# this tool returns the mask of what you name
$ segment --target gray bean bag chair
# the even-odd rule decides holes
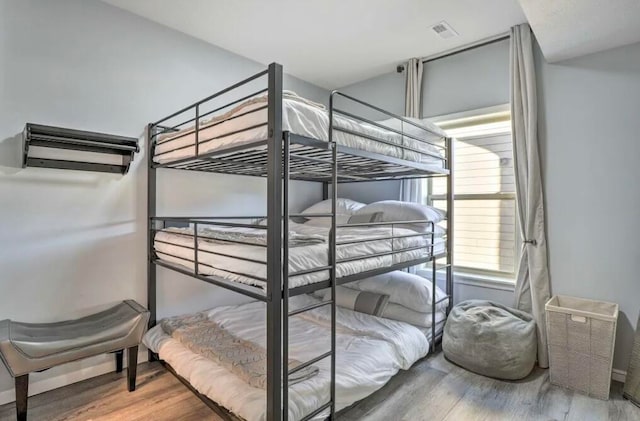
[[[460,303],[452,309],[445,326],[442,345],[445,357],[452,362],[475,373],[499,379],[515,380],[524,378],[531,372],[535,364],[537,352],[536,324],[531,315],[493,302],[481,300],[469,300]]]

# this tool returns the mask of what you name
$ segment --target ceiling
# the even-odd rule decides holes
[[[410,57],[428,56],[505,32],[513,25],[527,21],[517,0],[302,0],[102,0],[111,4],[238,54],[265,64],[275,61],[283,64],[285,72],[328,89],[337,88],[387,72]],[[429,27],[445,19],[460,35],[443,41]]]
[[[541,47],[547,61],[555,62],[633,43],[640,41],[640,0],[520,0],[523,9]]]
[[[553,62],[588,54],[640,41],[640,0],[368,0],[102,0],[110,4],[264,64],[275,61],[283,64],[285,72],[327,89],[339,88],[389,71],[408,58],[430,56],[506,32],[513,25],[529,21],[546,59]],[[460,34],[456,38],[440,39],[430,27],[445,20]]]

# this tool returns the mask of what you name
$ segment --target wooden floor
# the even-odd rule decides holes
[[[622,384],[614,383],[610,401],[600,401],[553,386],[548,383],[548,371],[537,370],[523,382],[503,382],[472,374],[447,362],[440,353],[419,362],[411,370],[398,374],[382,389],[363,401],[341,412],[337,419],[348,421],[359,420],[377,421],[414,420],[491,420],[578,420],[640,420],[640,409],[621,397]],[[124,374],[112,373],[39,395],[29,399],[29,421],[91,420],[95,421],[118,420],[188,421],[219,420],[217,416],[158,363],[140,365],[137,391],[128,394]],[[0,420],[15,420],[13,403],[0,407]]]

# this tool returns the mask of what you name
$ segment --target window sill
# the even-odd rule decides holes
[[[454,283],[457,284],[466,285],[485,288],[515,292],[515,280],[511,278],[491,275],[470,273],[466,272],[454,272]]]
[[[515,280],[511,278],[485,274],[480,274],[460,271],[456,271],[454,274],[454,284],[471,286],[483,288],[513,292],[515,291]],[[418,270],[418,274],[426,278],[430,278],[431,274],[430,270],[426,269]],[[441,278],[442,275],[438,275],[438,283],[443,282],[444,278]]]

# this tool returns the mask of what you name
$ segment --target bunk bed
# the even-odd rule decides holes
[[[252,339],[264,343],[266,352],[266,409],[261,417],[270,420],[289,419],[290,389],[303,371],[320,364],[323,381],[330,383],[326,399],[310,398],[315,407],[298,408],[296,419],[334,418],[336,410],[336,331],[349,322],[351,330],[369,332],[373,322],[379,330],[378,337],[390,328],[388,345],[401,338],[418,348],[426,346],[396,322],[356,317],[336,305],[336,287],[369,277],[426,264],[434,281],[430,327],[424,335],[428,352],[441,339],[443,322],[452,304],[452,140],[438,130],[399,116],[338,91],[331,92],[328,109],[284,90],[282,67],[274,62],[265,70],[178,111],[148,126],[148,303],[151,329],[157,324],[156,275],[158,265],[257,300],[243,307],[208,312],[223,317],[232,326],[239,312],[257,323],[266,323],[266,331]],[[157,171],[163,168],[262,177],[267,179],[267,215],[174,217],[156,215]],[[350,223],[339,222],[336,207],[340,183],[425,178],[446,177],[448,186],[446,235],[437,237],[435,221],[426,219],[397,221]],[[315,214],[298,214],[289,212],[290,184],[292,180],[322,182],[324,199],[331,199],[331,212]],[[290,368],[289,346],[301,348],[299,331],[312,332],[324,322],[329,332],[329,351],[319,354],[300,353],[310,358]],[[208,386],[191,384],[180,371],[181,362],[174,357],[163,360],[164,366],[221,416],[232,420],[236,417],[204,393]],[[208,371],[220,379],[222,369],[209,361],[199,360],[200,378]],[[415,350],[396,349],[398,367],[414,361]],[[326,228],[309,229],[300,221],[310,217],[327,219]],[[437,300],[435,282],[439,271],[444,271],[446,296]],[[147,336],[152,349],[167,338],[157,326]],[[329,288],[328,301],[306,295]],[[380,122],[363,116],[375,111],[391,120]],[[355,112],[336,106],[341,102],[365,111]],[[358,400],[376,389],[364,389],[353,395]],[[252,91],[251,86],[266,79],[267,87]],[[307,399],[319,390],[310,380]],[[163,357],[151,350],[149,359]],[[257,315],[266,310],[266,321]],[[178,347],[175,354],[188,353]]]

